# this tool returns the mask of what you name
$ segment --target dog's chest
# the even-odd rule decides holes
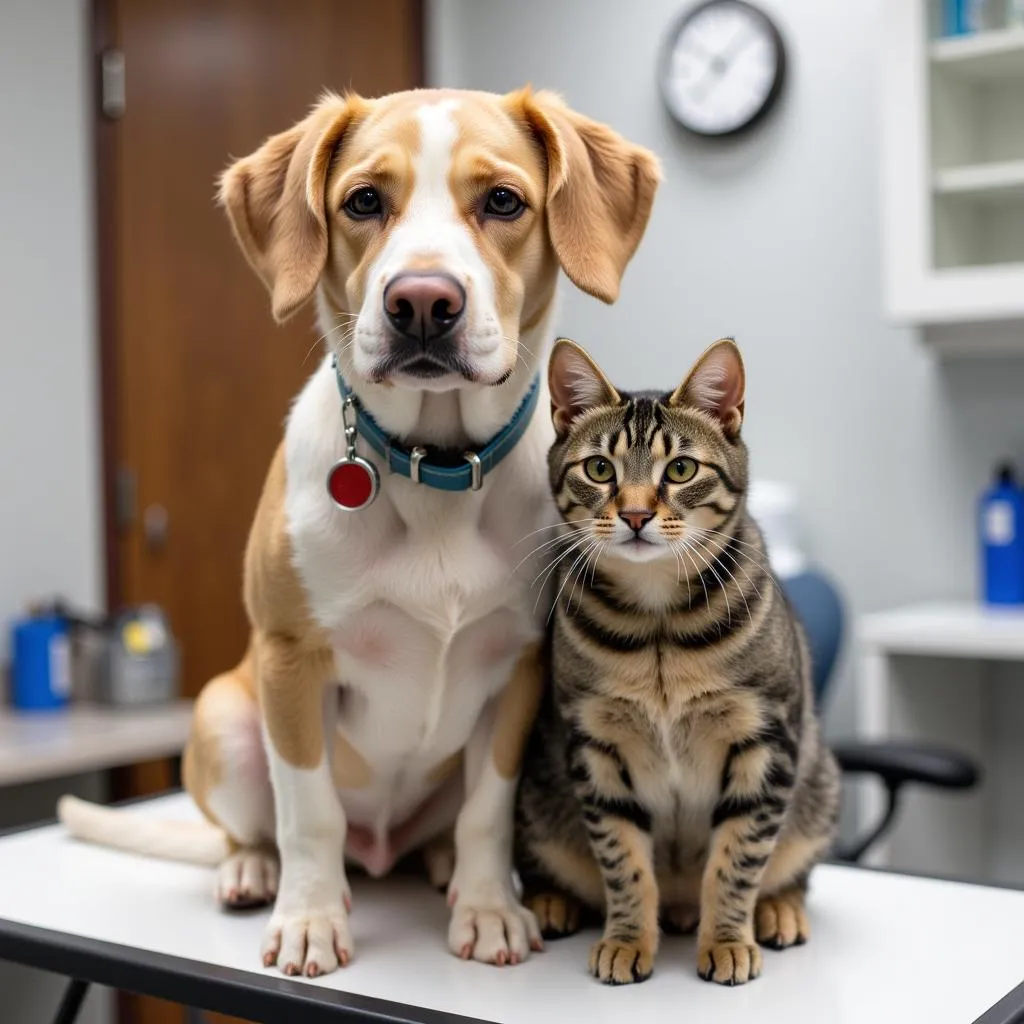
[[[484,707],[507,683],[523,647],[537,632],[523,588],[510,582],[509,554],[475,530],[467,529],[394,537],[356,588],[359,597],[343,609],[331,631],[342,692],[337,727],[370,767],[373,783],[359,792],[343,794],[351,820],[371,825],[382,818],[400,823],[416,812],[441,780],[454,755],[465,748]]]
[[[547,437],[525,438],[476,493],[447,493],[416,485],[403,477],[383,475],[379,497],[369,508],[352,514],[337,510],[324,500],[325,467],[342,454],[336,394],[313,378],[289,421],[287,510],[295,564],[304,585],[313,619],[332,637],[341,692],[338,726],[371,770],[373,792],[348,795],[354,803],[389,804],[398,820],[437,784],[433,771],[465,746],[484,706],[508,681],[525,644],[539,633],[543,601],[535,614],[531,567],[516,565],[532,545],[521,542],[555,517],[543,468]]]
[[[500,689],[522,647],[536,632],[524,588],[512,579],[511,545],[502,545],[469,524],[439,526],[434,529],[397,534],[378,550],[372,571],[365,574],[331,625],[341,684],[370,696],[390,692],[411,717],[420,721],[425,742],[442,727],[441,716],[458,735],[475,719],[483,703]]]

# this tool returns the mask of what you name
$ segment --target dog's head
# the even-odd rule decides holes
[[[572,112],[554,95],[524,90],[504,96],[459,91],[412,91],[374,100],[327,94],[304,120],[229,167],[221,179],[221,198],[243,252],[271,292],[274,318],[285,320],[311,297],[318,287],[334,322],[327,326],[348,372],[358,379],[424,390],[447,390],[471,383],[499,385],[517,369],[520,333],[541,322],[553,299],[559,264],[579,288],[609,303],[617,298],[621,276],[646,227],[659,177],[657,159],[606,127]]]

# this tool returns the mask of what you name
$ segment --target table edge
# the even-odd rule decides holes
[[[265,975],[39,927],[0,918],[0,959],[125,991],[161,998],[198,1009],[240,1016],[260,1024],[292,1024],[299,1011],[305,1024],[345,1021],[354,1024],[496,1024],[480,1019],[312,985],[277,975]]]
[[[1008,993],[1000,1000],[980,1016],[973,1024],[1024,1024],[1024,982],[1023,982]]]
[[[188,1004],[200,1009],[242,1016],[259,1024],[292,1024],[296,1004],[305,1011],[304,1024],[343,1020],[359,1024],[498,1024],[490,1021],[310,985],[278,975],[263,975],[53,930],[0,918],[0,959],[108,986]],[[824,860],[831,867],[1009,891],[1024,891],[1024,885],[986,882],[925,872]],[[970,1024],[1024,1024],[1024,981],[1020,982]],[[0,839],[60,824],[56,817],[0,830]],[[128,965],[139,977],[156,979],[158,987],[132,988],[117,969]],[[126,807],[184,793],[180,787],[159,793],[130,798],[111,806]],[[183,1001],[183,991],[170,985],[184,981],[194,995]],[[100,970],[87,973],[79,968],[95,964]],[[220,1002],[240,995],[245,1002]],[[217,1002],[204,1002],[208,993]]]

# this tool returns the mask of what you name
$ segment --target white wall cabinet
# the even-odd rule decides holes
[[[897,321],[927,325],[995,321],[1020,321],[1015,330],[1024,351],[1024,28],[1001,26],[966,36],[942,37],[942,0],[888,0],[884,7],[882,91],[882,196],[885,302],[888,314]]]

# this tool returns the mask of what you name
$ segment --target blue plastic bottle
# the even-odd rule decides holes
[[[1024,604],[1024,495],[1011,465],[1005,464],[998,467],[994,484],[982,495],[979,512],[979,527],[981,540],[984,600],[990,604],[1003,605]]]
[[[69,628],[66,620],[56,614],[23,619],[13,625],[12,632],[12,703],[18,710],[42,710],[59,708],[67,703],[71,684],[70,667]]]

